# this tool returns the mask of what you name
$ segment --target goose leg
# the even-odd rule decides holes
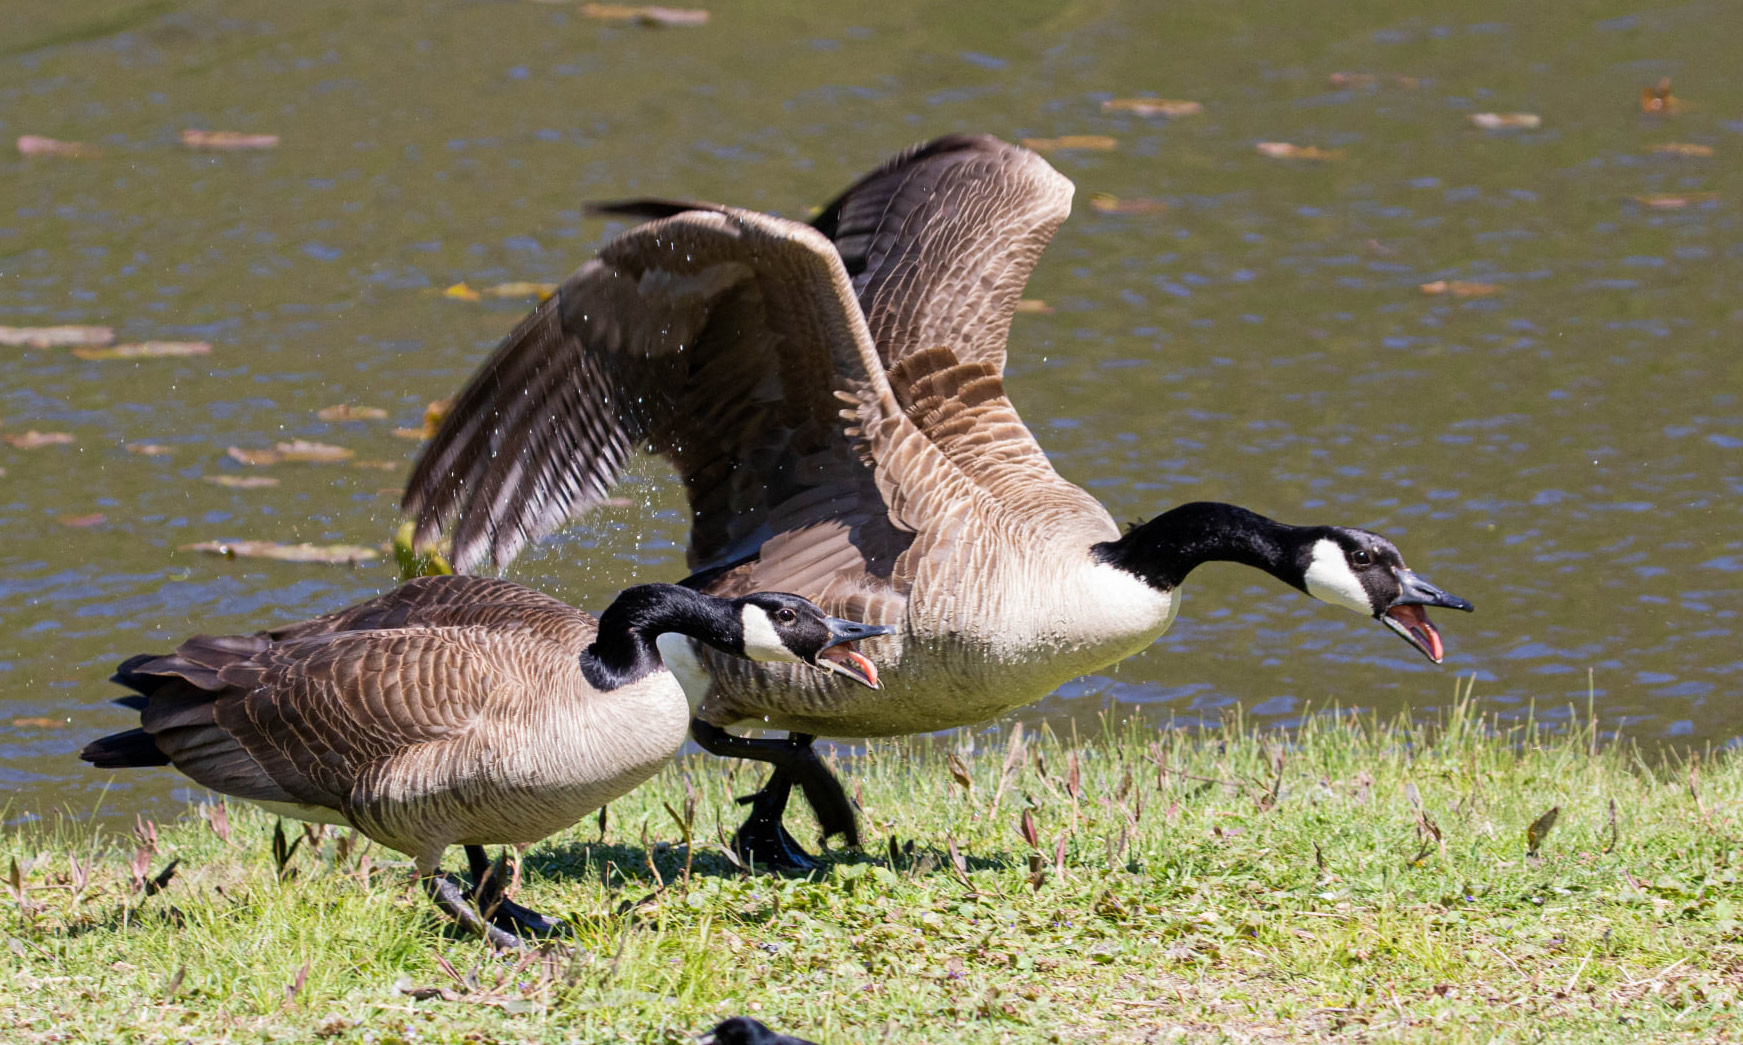
[[[513,950],[525,947],[521,939],[482,918],[469,902],[466,891],[455,877],[438,869],[421,874],[421,880],[432,900],[448,917],[466,930],[482,937],[499,949]]]
[[[568,934],[568,927],[561,922],[533,911],[508,899],[502,888],[503,868],[490,860],[484,847],[468,844],[465,848],[474,885],[468,894],[477,910],[492,927],[519,937],[544,937]]]
[[[734,847],[740,856],[782,869],[811,870],[819,865],[782,826],[781,820],[794,783],[799,786],[818,817],[825,839],[840,834],[848,846],[858,846],[859,837],[855,812],[840,783],[813,749],[814,736],[795,733],[783,739],[754,739],[737,737],[718,727],[693,718],[690,732],[699,745],[713,754],[769,762],[773,770],[763,789],[738,801],[752,805],[751,815],[735,836]]]

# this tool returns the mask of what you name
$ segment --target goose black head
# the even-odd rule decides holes
[[[885,626],[867,625],[828,616],[817,605],[799,596],[785,593],[757,592],[735,601],[741,630],[741,655],[754,660],[802,663],[844,675],[872,689],[880,688],[875,664],[850,647],[854,641],[890,634],[894,629]]]
[[[1428,583],[1407,567],[1393,542],[1371,531],[1340,527],[1322,527],[1305,545],[1298,565],[1302,576],[1300,587],[1315,598],[1375,618],[1397,633],[1434,663],[1440,663],[1445,652],[1439,632],[1430,621],[1425,608],[1432,606],[1472,612],[1473,605]]]

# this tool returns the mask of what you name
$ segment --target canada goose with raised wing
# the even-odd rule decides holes
[[[759,592],[728,600],[666,583],[625,589],[597,620],[556,599],[508,581],[473,577],[424,577],[347,609],[252,636],[195,636],[169,655],[139,655],[122,663],[113,679],[137,692],[120,702],[139,711],[141,728],[100,738],[83,748],[81,758],[100,767],[172,765],[201,785],[299,819],[348,825],[383,844],[410,854],[434,902],[454,920],[502,946],[514,946],[520,933],[548,934],[559,924],[485,889],[488,844],[533,842],[555,833],[645,781],[676,754],[687,733],[693,706],[659,652],[690,641],[726,656],[789,663],[806,672],[822,667],[870,688],[878,685],[874,665],[845,644],[890,630],[832,618],[799,596]],[[474,880],[469,892],[439,868],[443,852],[453,844],[465,845]]]
[[[1251,565],[1317,598],[1379,620],[1437,663],[1443,646],[1423,607],[1472,608],[1415,576],[1387,539],[1359,529],[1287,526],[1233,505],[1198,503],[1178,507],[1124,534],[1094,497],[1059,476],[1006,397],[1002,379],[1007,331],[1029,272],[1068,210],[1074,186],[1037,155],[990,138],[953,136],[911,149],[859,181],[808,225],[714,204],[649,201],[602,206],[602,212],[654,219],[621,233],[521,322],[472,378],[413,472],[404,501],[424,542],[446,530],[459,568],[506,563],[520,548],[601,501],[633,449],[648,448],[677,467],[692,511],[686,585],[723,596],[772,586],[805,594],[833,613],[892,626],[894,634],[871,645],[888,676],[879,692],[856,690],[825,677],[698,652],[711,682],[692,735],[715,753],[789,761],[817,735],[903,735],[983,722],[1146,647],[1171,624],[1178,586],[1198,564],[1218,559]],[[739,847],[780,865],[808,860],[778,823],[794,777],[778,763],[738,838]],[[722,728],[747,722],[795,731],[787,741],[745,741]],[[851,811],[819,808],[824,832],[858,840]]]

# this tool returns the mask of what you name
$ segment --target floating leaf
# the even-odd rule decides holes
[[[605,21],[632,21],[642,25],[662,27],[675,26],[698,26],[707,24],[711,13],[707,10],[656,6],[640,6],[600,3],[588,3],[581,6],[580,13],[584,17]]]
[[[1344,156],[1344,149],[1322,149],[1312,146],[1301,146],[1284,142],[1258,142],[1255,147],[1261,155],[1276,159],[1319,161],[1328,161],[1340,159]]]
[[[24,433],[3,436],[6,442],[19,449],[34,449],[54,445],[65,445],[74,443],[74,438],[71,434],[62,432],[39,432],[33,429]]]
[[[1038,152],[1075,150],[1108,151],[1116,149],[1118,144],[1114,137],[1102,135],[1068,135],[1055,138],[1022,138],[1022,145]]]
[[[1654,87],[1642,87],[1640,91],[1640,109],[1643,114],[1663,116],[1675,115],[1683,110],[1684,104],[1672,94],[1672,80],[1666,76]]]
[[[227,448],[226,455],[242,464],[259,466],[290,462],[319,463],[329,463],[347,460],[354,456],[354,451],[343,447],[299,439],[288,443],[280,442],[271,450],[245,450],[234,447]]]
[[[1710,157],[1714,155],[1714,149],[1708,145],[1689,143],[1676,143],[1658,143],[1650,146],[1649,151],[1655,154],[1685,157]]]
[[[424,428],[397,427],[392,430],[391,434],[398,438],[419,441],[430,438]]]
[[[482,296],[478,291],[472,288],[466,283],[462,281],[445,288],[440,292],[443,297],[459,300],[473,302],[481,300]]]
[[[203,477],[204,481],[229,488],[244,489],[249,489],[273,487],[280,485],[280,480],[274,477],[261,476],[208,475]]]
[[[11,725],[16,728],[31,728],[40,729],[63,728],[69,725],[69,720],[62,718],[38,717],[23,717],[11,719]]]
[[[1123,111],[1146,117],[1151,116],[1177,117],[1202,114],[1204,106],[1199,101],[1153,98],[1122,98],[1102,101],[1101,108],[1104,112]]]
[[[266,149],[275,148],[280,144],[280,136],[272,134],[254,134],[230,131],[212,131],[193,129],[184,129],[179,137],[183,145],[198,149],[231,150]]]
[[[554,295],[557,289],[556,284],[523,281],[502,283],[483,289],[481,295],[498,298],[514,298],[535,297],[542,302]]]
[[[386,410],[380,408],[341,404],[318,409],[316,416],[322,421],[349,421],[385,419],[388,415]]]
[[[62,525],[74,528],[89,528],[100,524],[106,521],[106,515],[102,513],[93,513],[82,515],[57,515],[57,521]]]
[[[429,403],[426,407],[423,420],[423,428],[397,428],[392,431],[394,435],[403,438],[421,440],[433,438],[451,409],[454,401],[451,397]]]
[[[72,158],[90,158],[102,154],[99,148],[83,143],[59,140],[37,135],[21,135],[15,143],[20,154],[28,157],[37,156],[52,156]]]
[[[0,326],[0,345],[41,349],[81,345],[107,345],[115,339],[113,329],[105,326],[74,326],[18,327]]]
[[[1526,832],[1527,838],[1528,853],[1534,855],[1538,852],[1541,846],[1558,819],[1559,813],[1559,805],[1552,807],[1529,825]]]
[[[1040,314],[1051,314],[1054,310],[1044,299],[1020,299],[1015,306],[1015,312],[1019,313]]]
[[[369,459],[370,460],[355,460],[350,462],[349,467],[356,469],[383,471],[397,471],[403,464],[397,461]]]
[[[1477,113],[1468,115],[1469,121],[1476,127],[1486,130],[1518,130],[1535,129],[1541,126],[1541,117],[1531,113]]]
[[[195,551],[232,558],[262,558],[288,562],[353,565],[380,557],[380,550],[370,547],[346,545],[315,545],[307,543],[290,544],[270,541],[211,541],[179,546],[182,551]]]
[[[79,358],[89,360],[187,357],[208,355],[211,351],[210,343],[202,342],[149,341],[123,344],[108,347],[74,347],[71,354]]]
[[[1099,213],[1119,215],[1139,215],[1159,213],[1167,209],[1168,205],[1165,201],[1142,197],[1124,199],[1105,193],[1096,193],[1091,196],[1089,201],[1091,208]]]
[[[128,452],[145,456],[165,456],[173,453],[173,448],[169,445],[146,443],[134,443],[123,446]]]
[[[1499,285],[1479,282],[1452,280],[1439,280],[1421,284],[1420,289],[1423,294],[1433,296],[1448,294],[1459,298],[1485,296],[1497,293],[1502,289]]]
[[[1635,201],[1648,208],[1665,210],[1680,209],[1696,204],[1710,202],[1719,198],[1717,193],[1708,192],[1706,193],[1693,193],[1678,195],[1639,195],[1632,197]]]

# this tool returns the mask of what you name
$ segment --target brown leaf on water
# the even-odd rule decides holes
[[[1541,126],[1541,117],[1531,113],[1477,113],[1468,115],[1468,120],[1476,127],[1486,130],[1520,130],[1535,129]]]
[[[208,475],[203,477],[204,481],[229,488],[242,489],[249,489],[275,487],[281,482],[277,477],[260,476]]]
[[[158,358],[202,356],[210,354],[212,346],[205,342],[148,341],[144,342],[122,344],[109,347],[74,347],[71,354],[79,358],[89,360]]]
[[[1461,298],[1485,296],[1497,293],[1502,289],[1499,285],[1479,282],[1454,280],[1439,280],[1421,284],[1419,288],[1424,295],[1434,296],[1446,294]]]
[[[581,6],[580,13],[584,17],[605,21],[631,21],[644,25],[658,27],[685,26],[698,26],[707,24],[711,13],[706,10],[657,6],[629,5],[602,3],[588,3]]]
[[[1023,138],[1021,144],[1025,147],[1038,152],[1065,151],[1071,150],[1108,151],[1116,149],[1118,144],[1114,137],[1102,135],[1068,135],[1054,138]]]
[[[401,468],[401,462],[386,460],[372,460],[357,460],[351,461],[349,466],[356,469],[384,471],[393,471]]]
[[[400,438],[417,441],[426,440],[429,436],[424,428],[395,427],[390,434]]]
[[[169,445],[146,443],[131,443],[123,446],[128,452],[145,456],[167,456],[173,452],[173,448]]]
[[[113,329],[105,326],[74,326],[24,327],[0,326],[0,345],[40,349],[84,345],[107,345],[115,339]]]
[[[102,150],[94,146],[78,142],[64,141],[36,135],[22,135],[16,141],[16,146],[20,154],[27,157],[48,156],[71,158],[90,158],[101,155]]]
[[[330,463],[348,460],[354,456],[354,451],[343,447],[299,439],[288,443],[280,442],[272,450],[246,450],[235,447],[227,448],[226,455],[245,465],[260,466],[291,462],[310,463]]]
[[[1681,209],[1693,205],[1718,200],[1718,194],[1713,192],[1673,195],[1639,195],[1632,197],[1634,201],[1648,208],[1663,210]]]
[[[319,409],[315,415],[322,421],[349,421],[385,419],[388,415],[387,411],[378,407],[357,406],[349,404],[340,404]]]
[[[422,428],[395,428],[392,434],[398,437],[416,440],[424,440],[433,438],[450,411],[454,402],[452,398],[447,398],[430,402],[426,407]]]
[[[10,434],[3,437],[5,442],[19,449],[36,449],[53,445],[68,445],[75,441],[71,434],[62,432],[40,432],[33,429],[21,434]]]
[[[88,528],[96,526],[106,521],[106,515],[102,513],[93,513],[82,515],[57,515],[57,521],[62,525],[74,528]]]
[[[1054,310],[1044,299],[1020,299],[1015,308],[1015,312],[1033,314],[1052,314]]]
[[[1346,153],[1341,149],[1322,149],[1312,146],[1301,146],[1284,142],[1258,142],[1255,149],[1262,155],[1275,159],[1317,161],[1329,161],[1342,159]]]
[[[258,134],[230,131],[214,131],[194,129],[184,129],[180,136],[181,143],[191,148],[219,150],[243,150],[276,148],[280,143],[279,135],[272,134]]]
[[[439,293],[444,297],[452,299],[473,302],[481,300],[483,295],[463,281],[442,289]]]
[[[557,284],[520,281],[522,282],[507,282],[487,287],[480,293],[484,296],[499,298],[518,298],[533,297],[543,301],[554,295],[557,289]]]
[[[12,718],[11,725],[15,728],[51,729],[58,728],[64,728],[69,725],[69,721],[63,718],[35,717]]]
[[[209,541],[179,546],[179,550],[194,551],[231,558],[262,558],[287,562],[352,565],[378,558],[382,552],[372,547],[346,545],[315,545],[307,543],[290,544],[281,542],[244,540],[240,541]]]
[[[1649,147],[1649,151],[1655,154],[1695,158],[1713,156],[1715,150],[1710,146],[1701,144],[1672,142],[1654,144]]]
[[[1152,98],[1121,98],[1102,101],[1101,108],[1104,112],[1126,111],[1139,116],[1161,116],[1170,118],[1201,114],[1204,108],[1201,102],[1187,100]]]
[[[1641,87],[1640,92],[1640,110],[1642,114],[1660,116],[1674,115],[1684,110],[1684,103],[1672,94],[1672,80],[1668,77],[1663,77],[1655,87]]]
[[[1552,807],[1529,825],[1526,833],[1526,837],[1529,855],[1535,855],[1556,823],[1559,816],[1559,805]]]
[[[1118,215],[1142,215],[1159,213],[1168,209],[1168,204],[1164,201],[1152,198],[1139,197],[1123,199],[1107,193],[1095,193],[1089,198],[1090,207],[1098,213]]]

